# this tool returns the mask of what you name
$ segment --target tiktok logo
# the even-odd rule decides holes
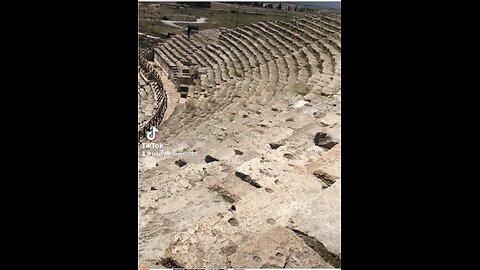
[[[154,125],[151,130],[147,132],[146,136],[148,140],[153,141],[157,136],[158,130]]]

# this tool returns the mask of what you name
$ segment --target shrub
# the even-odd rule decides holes
[[[308,73],[311,74],[313,74],[311,72],[311,68],[310,64],[307,64],[304,66]]]
[[[309,93],[310,92],[310,88],[307,85],[303,84],[295,84],[294,89],[295,92],[299,94],[304,96],[305,95]]]
[[[188,100],[186,103],[186,109],[185,107],[186,113],[188,113],[194,115],[195,115],[195,112],[193,112],[197,109],[196,108],[193,101],[192,100]]]

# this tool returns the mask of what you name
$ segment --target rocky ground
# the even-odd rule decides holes
[[[248,64],[239,52],[243,47],[227,53],[239,55],[232,67],[243,66],[237,69],[246,72],[241,76],[221,81],[206,99],[189,104],[178,104],[169,118],[163,121],[159,128],[159,138],[154,142],[163,144],[163,149],[155,149],[160,154],[177,153],[177,156],[143,156],[145,149],[139,148],[139,266],[161,268],[183,267],[190,268],[337,268],[341,266],[340,207],[341,176],[340,171],[341,144],[340,53],[336,51],[327,57],[322,55],[323,70],[316,72],[303,68],[304,64],[316,62],[309,56],[315,51],[305,44],[304,53],[279,50],[262,58],[257,66]],[[301,84],[315,85],[324,75],[329,77],[326,86],[313,87],[308,94],[297,91],[296,87]],[[265,41],[244,45],[266,50],[270,44]],[[292,58],[302,67],[291,69]],[[287,69],[281,64],[289,64]]]

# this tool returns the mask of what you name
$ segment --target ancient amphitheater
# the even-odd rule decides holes
[[[340,267],[341,256],[340,233],[340,98],[341,76],[340,13],[332,13],[327,15],[311,15],[287,21],[265,21],[233,29],[211,29],[200,31],[189,38],[185,35],[175,35],[152,51],[141,51],[139,61],[139,266],[144,267],[167,268],[178,267],[195,268],[325,268]],[[143,143],[147,141],[144,135],[154,125],[160,130],[155,142],[164,146],[154,151],[165,156],[153,156]]]

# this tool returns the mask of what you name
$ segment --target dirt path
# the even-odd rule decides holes
[[[197,19],[195,22],[187,21],[177,21],[161,20],[161,22],[169,26],[180,28],[184,29],[186,27],[184,27],[177,25],[177,23],[194,24],[198,24],[205,23],[207,19],[202,17],[202,18]]]
[[[159,39],[159,37],[155,37],[150,35],[139,32],[138,34],[141,35],[146,36],[150,38],[157,39]]]

